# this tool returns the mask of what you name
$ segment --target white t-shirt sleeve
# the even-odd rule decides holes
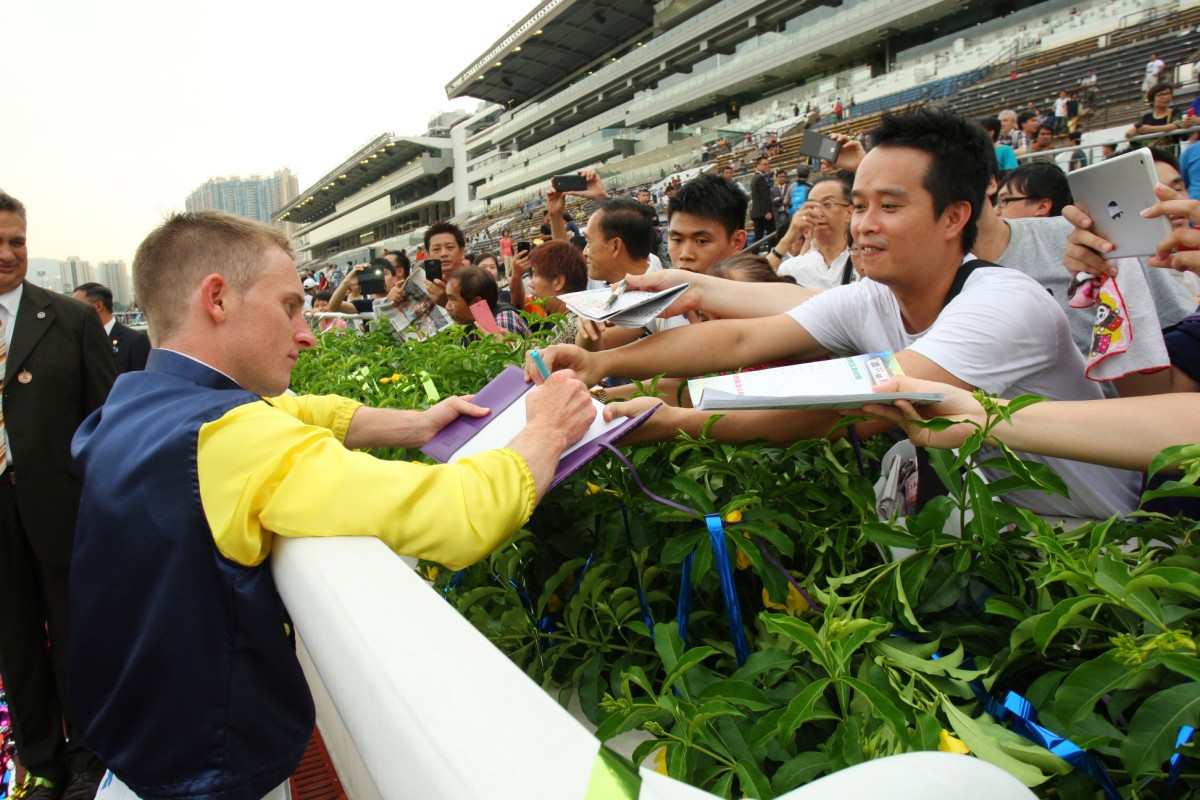
[[[907,348],[926,357],[963,382],[992,393],[1002,394],[1016,382],[1026,382],[1030,376],[1054,369],[1061,338],[1070,335],[1065,318],[1055,302],[1038,283],[1016,271],[998,268],[983,268],[972,274],[961,293],[941,313],[936,324]]]
[[[862,329],[870,324],[874,317],[870,309],[871,304],[867,295],[867,284],[856,283],[834,288],[817,295],[789,311],[788,315],[805,329],[823,348],[837,355],[854,355],[867,351],[860,348]]]

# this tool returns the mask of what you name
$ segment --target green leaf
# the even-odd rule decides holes
[[[768,632],[782,635],[811,654],[816,661],[830,671],[830,656],[812,626],[801,620],[782,614],[764,614],[760,615]]]
[[[1161,566],[1152,568],[1140,574],[1131,580],[1126,586],[1127,591],[1131,592],[1141,589],[1167,589],[1183,593],[1200,598],[1200,575],[1190,569],[1179,567]]]
[[[1015,777],[1027,786],[1038,786],[1049,778],[1039,769],[1008,754],[980,723],[961,711],[947,698],[942,696],[942,706],[949,722],[955,733],[976,756],[999,767]]]
[[[761,690],[747,682],[728,679],[716,681],[705,688],[698,696],[698,700],[721,700],[752,711],[765,711],[776,707]]]
[[[778,795],[808,783],[829,770],[830,766],[828,758],[825,753],[818,751],[808,751],[800,754],[784,763],[776,770],[772,780],[772,787]]]
[[[1200,723],[1200,682],[1187,682],[1164,690],[1153,695],[1142,704],[1135,713],[1130,723],[1127,736],[1120,749],[1121,758],[1131,775],[1136,778],[1160,771],[1173,752],[1179,728],[1183,725],[1197,727]]]
[[[674,665],[667,674],[660,691],[665,694],[671,689],[682,676],[705,659],[720,652],[714,648],[708,645],[690,649],[678,657]],[[679,691],[685,698],[689,694],[685,686],[681,685]]]
[[[1033,632],[1033,639],[1040,650],[1045,652],[1050,643],[1056,635],[1082,611],[1109,602],[1101,595],[1083,595],[1065,599],[1057,603],[1052,610],[1036,617]]]
[[[749,681],[776,670],[788,670],[794,666],[796,659],[791,655],[781,650],[775,649],[751,652],[743,666],[733,673],[733,678],[738,680]]]
[[[714,512],[714,504],[708,492],[693,478],[681,474],[674,476],[671,480],[671,485],[686,496],[695,510],[701,514],[706,514]]]
[[[618,713],[611,716],[599,725],[595,735],[602,743],[622,733],[639,728],[645,723],[660,718],[665,718],[665,714],[661,709],[651,706],[640,706],[634,708],[629,714],[625,715]]]
[[[684,647],[683,643],[679,636],[677,626],[673,623],[656,623],[654,640],[655,648],[663,664],[665,670],[669,672],[674,669],[683,653]]]
[[[753,764],[743,760],[739,760],[736,767],[736,771],[743,793],[749,797],[761,800],[768,800],[776,796],[768,779]]]
[[[991,489],[983,478],[973,470],[967,473],[967,485],[971,500],[971,509],[975,515],[969,524],[985,543],[995,543],[998,538],[998,527]]]
[[[821,678],[811,683],[791,700],[779,721],[777,730],[780,737],[784,739],[789,739],[799,727],[810,721],[817,719],[838,719],[831,711],[821,712],[818,707],[818,703],[822,700],[824,691],[831,683],[830,678]]]
[[[1130,668],[1116,661],[1116,651],[1108,651],[1071,671],[1059,688],[1055,696],[1054,709],[1059,719],[1070,729],[1092,712],[1097,702],[1105,695],[1125,687],[1133,673]]]
[[[1200,458],[1200,445],[1190,444],[1168,447],[1162,451],[1151,460],[1147,476],[1152,477],[1163,470],[1176,465],[1185,460]]]
[[[1180,653],[1168,653],[1159,655],[1159,661],[1165,666],[1175,672],[1196,681],[1200,681],[1200,659],[1193,655],[1187,655]]]
[[[841,679],[847,684],[852,687],[857,694],[859,699],[864,700],[868,703],[874,715],[882,720],[899,736],[907,729],[908,725],[907,717],[895,704],[878,689],[863,681],[849,677]]]

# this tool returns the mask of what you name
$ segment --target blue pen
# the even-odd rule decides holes
[[[530,350],[530,357],[544,380],[548,379],[551,375],[550,371],[541,356],[538,350]]]

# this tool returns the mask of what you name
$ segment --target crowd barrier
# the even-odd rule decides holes
[[[360,763],[383,800],[416,797],[437,799],[554,798],[589,800],[701,800],[712,795],[645,768],[625,771],[587,729],[530,679],[397,556],[377,540],[368,538],[288,539],[277,537],[271,562],[277,584],[311,662],[315,694],[330,699],[348,735],[329,737],[335,764]],[[911,753],[870,762],[832,775],[786,794],[787,800],[812,800],[835,796],[867,797],[884,789],[895,800],[960,800],[968,791],[974,800],[1026,800],[1034,795],[1011,775],[977,758],[948,753]],[[337,753],[337,746],[353,748],[354,753]]]

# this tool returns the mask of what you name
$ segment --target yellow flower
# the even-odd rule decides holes
[[[378,380],[381,385],[385,385],[391,382],[392,378],[388,377],[382,377]]]
[[[968,754],[972,751],[959,739],[950,733],[945,729],[942,728],[939,739],[938,751],[962,754]]]
[[[668,772],[666,762],[666,748],[664,747],[655,752],[653,759],[655,771],[665,776],[668,776]]]
[[[591,496],[599,493],[602,491],[601,487],[596,484],[590,482],[586,482],[586,495]]]
[[[434,565],[426,565],[425,570],[425,579],[431,582],[435,581],[439,573],[439,568]]]
[[[550,613],[554,613],[558,611],[563,607],[563,602],[556,593],[549,596],[547,600],[547,609]]]
[[[394,373],[391,377],[391,382],[398,382],[401,378],[402,376],[398,373]]]
[[[736,558],[735,565],[738,570],[744,570],[750,567],[752,563],[749,558],[745,555],[744,551],[739,548],[736,551]]]
[[[741,510],[733,510],[724,517],[724,523],[738,523],[742,521],[743,516]]]
[[[795,586],[789,582],[788,587],[788,595],[783,605],[772,601],[766,588],[762,590],[763,603],[766,608],[773,610],[782,611],[793,616],[801,614],[809,609],[809,604]]]

